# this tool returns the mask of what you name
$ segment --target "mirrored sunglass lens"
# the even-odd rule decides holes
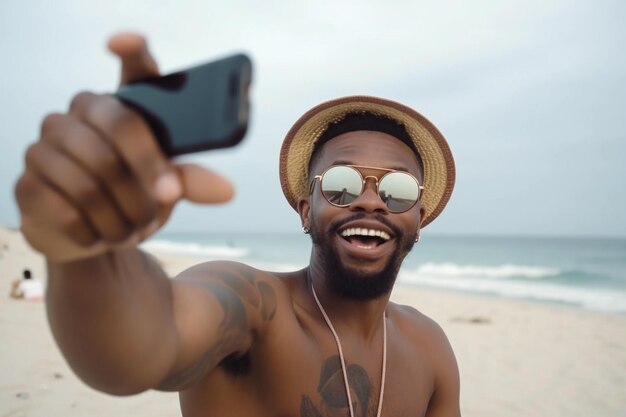
[[[321,184],[322,192],[326,199],[333,204],[340,205],[347,205],[351,203],[361,194],[362,186],[362,179],[358,172],[352,168],[343,166],[338,166],[330,169],[324,173]]]
[[[418,198],[419,194],[419,188],[414,178],[405,173],[399,172],[393,172],[384,176],[380,182],[379,187],[379,193],[382,200],[386,203],[388,208],[393,212],[399,212],[406,211],[414,205]]]

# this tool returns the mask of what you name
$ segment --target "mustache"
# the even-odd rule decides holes
[[[393,232],[394,236],[400,236],[404,233],[401,229],[391,223],[386,217],[379,213],[369,214],[361,213],[357,213],[345,219],[338,220],[332,223],[331,224],[329,230],[333,233],[337,233],[340,228],[349,223],[354,221],[366,219],[373,219],[383,224]]]

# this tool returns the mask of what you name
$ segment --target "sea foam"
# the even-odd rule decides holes
[[[560,269],[545,267],[508,264],[493,266],[459,265],[452,263],[425,263],[418,267],[417,273],[429,276],[456,277],[467,277],[474,278],[478,277],[491,278],[511,278],[516,277],[538,279],[559,275]]]
[[[614,289],[581,287],[552,282],[546,282],[549,277],[562,277],[562,271],[552,268],[509,265],[493,266],[467,266],[451,264],[439,264],[429,263],[412,270],[401,270],[398,281],[402,285],[418,285],[464,292],[470,292],[494,295],[503,297],[560,303],[574,305],[597,311],[615,312],[622,313],[626,312],[626,291]]]
[[[174,242],[166,240],[149,240],[140,245],[147,250],[151,250],[174,254],[206,257],[214,259],[235,259],[244,257],[249,253],[247,248],[224,246],[213,246],[194,243],[186,243]]]

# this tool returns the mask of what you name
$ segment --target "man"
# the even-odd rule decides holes
[[[49,282],[47,293],[49,319],[56,340],[72,368],[88,385],[111,394],[128,395],[151,389],[179,391],[183,416],[459,416],[459,379],[455,359],[445,335],[434,322],[413,309],[388,302],[401,261],[419,237],[419,229],[435,218],[445,206],[454,185],[454,166],[447,144],[437,129],[417,113],[397,103],[369,97],[351,97],[322,104],[305,114],[289,132],[281,150],[281,184],[288,201],[299,213],[304,231],[311,234],[313,242],[310,265],[301,271],[277,274],[226,261],[196,265],[171,281],[154,260],[137,249],[137,244],[162,226],[179,199],[208,203],[229,200],[233,190],[226,180],[197,166],[176,164],[163,156],[143,119],[110,96],[84,93],[75,96],[68,113],[50,115],[43,121],[41,139],[27,150],[25,171],[15,186],[25,237],[48,258]],[[121,34],[110,41],[110,49],[122,58],[122,83],[158,74],[142,37]]]

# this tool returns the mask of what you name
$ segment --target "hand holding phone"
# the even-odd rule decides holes
[[[216,61],[164,76],[148,78],[122,86],[114,95],[142,115],[151,128],[165,154],[171,156],[200,151],[234,146],[242,140],[247,130],[250,104],[248,94],[252,71],[252,63],[246,55],[236,54]]]
[[[132,109],[143,105],[146,95],[138,94],[140,82],[120,89],[121,102],[110,94],[79,93],[74,96],[66,113],[50,113],[42,120],[40,137],[27,151],[25,169],[15,185],[16,200],[20,209],[21,229],[29,244],[52,261],[67,262],[96,257],[108,251],[132,247],[153,234],[166,222],[177,203],[182,199],[196,203],[217,203],[229,201],[233,194],[232,184],[225,178],[201,166],[173,161],[162,152],[161,148],[171,155],[206,147],[205,139],[221,139],[209,144],[208,148],[227,146],[241,139],[247,123],[247,88],[239,88],[242,106],[237,107],[237,117],[226,119],[231,129],[224,128],[215,135],[195,126],[190,132],[201,134],[196,136],[180,135],[178,130],[169,130],[172,122],[187,116],[190,123],[214,117],[206,114],[206,101],[192,102],[190,112],[176,112],[180,109],[189,109],[189,97],[200,91],[196,81],[207,79],[188,75],[184,77],[162,77],[168,81],[178,81],[173,84],[177,106],[168,103],[164,108],[151,108],[158,100],[151,100],[138,112]],[[157,80],[158,68],[148,49],[144,37],[132,34],[121,34],[110,39],[109,49],[121,59],[122,83],[127,85],[136,80]],[[240,86],[247,86],[250,74],[244,70]],[[202,99],[219,96],[210,90],[203,90]],[[160,143],[154,140],[151,130],[157,130]],[[210,76],[211,80],[229,78],[222,76]],[[152,122],[143,123],[142,113]],[[184,138],[201,139],[185,143]],[[223,105],[212,103],[221,110]]]

